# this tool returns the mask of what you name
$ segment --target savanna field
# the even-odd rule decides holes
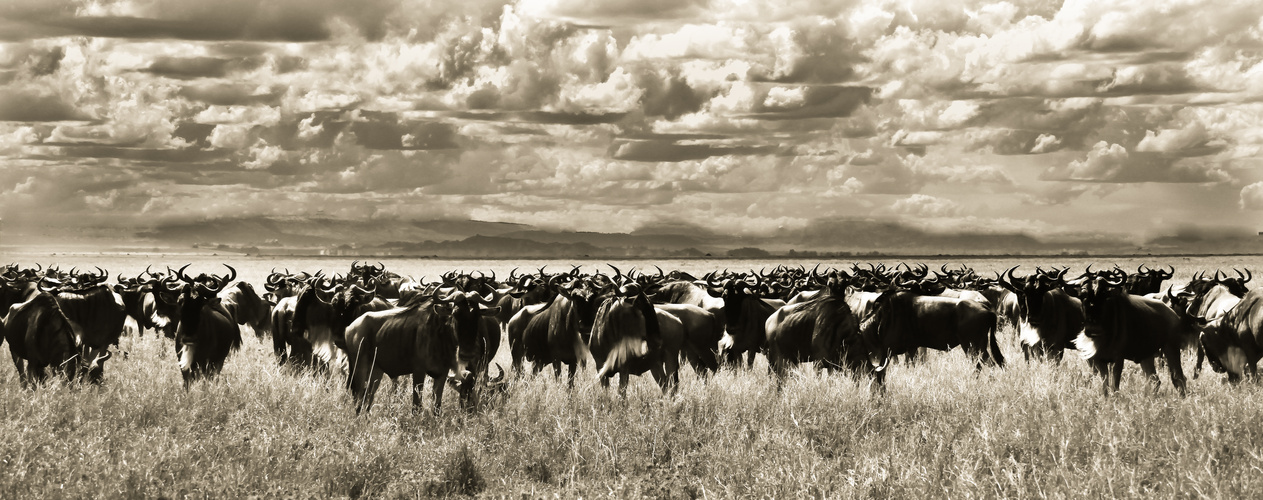
[[[590,362],[572,390],[546,372],[515,381],[476,413],[461,412],[454,389],[446,391],[442,416],[412,409],[406,383],[384,383],[371,412],[358,417],[341,380],[279,368],[268,341],[243,330],[246,340],[219,377],[184,390],[169,338],[125,336],[107,367],[103,387],[78,386],[56,381],[34,391],[22,390],[6,348],[0,349],[0,498],[274,498],[408,498],[461,495],[485,497],[824,498],[1256,498],[1263,494],[1263,390],[1252,381],[1233,387],[1207,368],[1180,398],[1161,367],[1162,388],[1154,396],[1136,364],[1127,365],[1119,394],[1104,396],[1085,362],[1071,352],[1063,363],[1023,360],[1013,328],[998,333],[1008,366],[977,371],[962,352],[934,353],[916,365],[892,365],[884,394],[873,391],[867,379],[817,373],[803,365],[779,393],[762,355],[751,370],[726,369],[706,380],[683,366],[679,394],[666,398],[649,377],[633,377],[626,400],[596,384]],[[14,255],[3,258],[23,265],[98,266],[127,277],[154,263],[159,268],[192,263],[189,272],[224,273],[223,261],[237,267],[239,278],[260,286],[270,269],[345,272],[351,258],[255,258],[200,255]],[[1087,259],[1041,258],[960,261],[986,275],[1019,263],[1018,275],[1030,274],[1036,266],[1072,266],[1071,277],[1091,262],[1134,270],[1138,264],[1175,266],[1175,283],[1186,283],[1195,271],[1247,267],[1260,275],[1263,257]],[[480,270],[506,276],[512,268],[570,270],[570,261],[460,261],[383,259],[388,270],[430,280],[447,270]],[[612,261],[621,268],[654,272],[653,264],[700,274],[713,269],[745,270],[818,261]],[[1191,378],[1194,355],[1186,350],[1182,367]],[[503,342],[496,361],[508,367],[507,342]],[[575,261],[590,273],[605,262]],[[824,261],[825,266],[849,267],[849,261]]]

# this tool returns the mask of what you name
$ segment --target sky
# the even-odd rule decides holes
[[[532,224],[546,229],[614,232],[692,225],[725,234],[764,235],[835,219],[879,219],[939,232],[1026,233],[1040,238],[1101,234],[1142,239],[1196,227],[1263,231],[1263,2],[1214,0],[964,1],[525,0],[514,2],[475,0],[134,0],[116,1],[8,0],[0,3],[0,214],[8,228],[85,225],[127,226],[253,216],[298,216],[388,220],[471,219]]]

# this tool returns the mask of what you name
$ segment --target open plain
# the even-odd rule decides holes
[[[218,377],[183,390],[170,338],[124,336],[100,387],[52,382],[35,390],[22,390],[5,348],[0,368],[0,498],[276,497],[291,498],[410,498],[439,496],[732,498],[736,497],[921,498],[1250,498],[1263,490],[1263,394],[1258,383],[1227,384],[1208,368],[1181,398],[1165,378],[1157,395],[1150,393],[1137,365],[1127,365],[1120,393],[1106,397],[1084,361],[1071,352],[1062,363],[1023,360],[1013,328],[999,332],[1008,366],[977,371],[962,352],[932,353],[923,363],[892,366],[884,395],[871,390],[867,379],[817,373],[803,365],[779,393],[761,355],[752,370],[725,370],[707,380],[684,368],[679,394],[666,398],[648,378],[633,377],[626,400],[596,384],[590,362],[572,390],[546,372],[511,382],[506,393],[472,414],[460,411],[450,390],[441,416],[412,411],[405,384],[385,384],[371,413],[357,417],[341,380],[278,368],[268,340],[243,331],[246,341]],[[193,272],[222,272],[221,262],[237,267],[239,278],[259,285],[270,269],[345,271],[352,258],[272,259],[202,255],[79,255],[7,255],[20,263],[104,268],[113,274],[134,275],[150,264],[160,267],[190,264]],[[1175,266],[1175,283],[1185,283],[1195,271],[1247,267],[1263,271],[1263,257],[1170,257],[1095,259],[1046,257],[977,259],[963,262],[985,275],[1020,263],[1019,275],[1038,266],[1067,265],[1077,274],[1089,263],[1134,269],[1138,264]],[[386,268],[419,279],[458,269],[508,274],[511,268],[569,270],[571,261],[458,261],[383,259]],[[612,262],[621,267],[680,269],[698,274],[715,269],[745,270],[811,261],[684,260]],[[1192,352],[1187,351],[1183,370],[1192,377]],[[496,360],[507,368],[507,347],[503,344]],[[589,273],[605,262],[579,261]],[[824,261],[824,266],[849,266],[851,261]],[[945,261],[925,260],[933,269]]]

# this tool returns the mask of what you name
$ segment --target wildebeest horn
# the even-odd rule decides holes
[[[358,265],[358,260],[354,260],[351,266],[352,271],[359,271],[363,266]]]
[[[1221,283],[1222,282],[1222,278],[1220,277],[1221,271],[1222,270],[1217,269],[1215,273],[1215,277],[1214,281],[1217,283]]]
[[[374,265],[374,269],[378,271],[379,273],[384,272],[384,265],[383,263],[379,261],[379,262],[375,267]]]
[[[1174,272],[1174,268],[1171,264],[1167,266],[1171,269],[1170,270],[1163,273],[1166,279],[1169,279],[1173,277]]]
[[[1243,276],[1244,280],[1243,283],[1245,283],[1250,282],[1252,278],[1252,274],[1248,268],[1245,268],[1245,276]]]
[[[180,280],[192,284],[193,280],[189,278],[184,274],[184,270],[191,266],[191,264],[187,264],[177,270],[176,274]]]
[[[665,278],[665,274],[661,268],[655,264],[654,267],[657,269],[659,278]]]
[[[623,276],[620,269],[613,265],[607,263],[607,266],[611,268],[615,271],[614,279],[616,280],[616,283],[621,280],[622,276]]]
[[[1105,278],[1105,282],[1113,286],[1119,286],[1126,282],[1128,275],[1123,271],[1119,268],[1116,280],[1112,280],[1108,278]]]

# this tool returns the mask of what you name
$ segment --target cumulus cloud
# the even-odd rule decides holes
[[[915,217],[952,217],[960,214],[963,210],[957,203],[949,199],[935,197],[923,194],[915,194],[907,198],[898,200],[891,205],[890,209],[893,213]]]
[[[186,213],[335,213],[343,216],[477,214],[498,220],[545,221],[557,228],[587,227],[634,227],[669,215],[712,219],[734,231],[805,223],[806,218],[887,215],[963,219],[967,207],[1023,207],[1051,222],[1030,225],[1048,229],[1108,203],[1111,215],[1098,225],[1125,231],[1222,215],[1239,187],[1241,208],[1256,210],[1259,187],[1248,168],[1263,152],[1263,66],[1255,56],[1263,42],[1259,2],[1206,0],[1021,2],[981,1],[784,1],[373,0],[369,2],[232,0],[214,5],[183,0],[81,2],[14,0],[1,14],[0,92],[0,189],[6,189],[0,217],[20,212],[99,213],[121,220],[181,209],[187,199],[214,202]],[[60,175],[103,179],[66,192],[54,187]],[[279,192],[286,201],[265,206]]]
[[[1247,186],[1242,189],[1240,195],[1240,205],[1243,210],[1263,210],[1263,182],[1258,182]]]

